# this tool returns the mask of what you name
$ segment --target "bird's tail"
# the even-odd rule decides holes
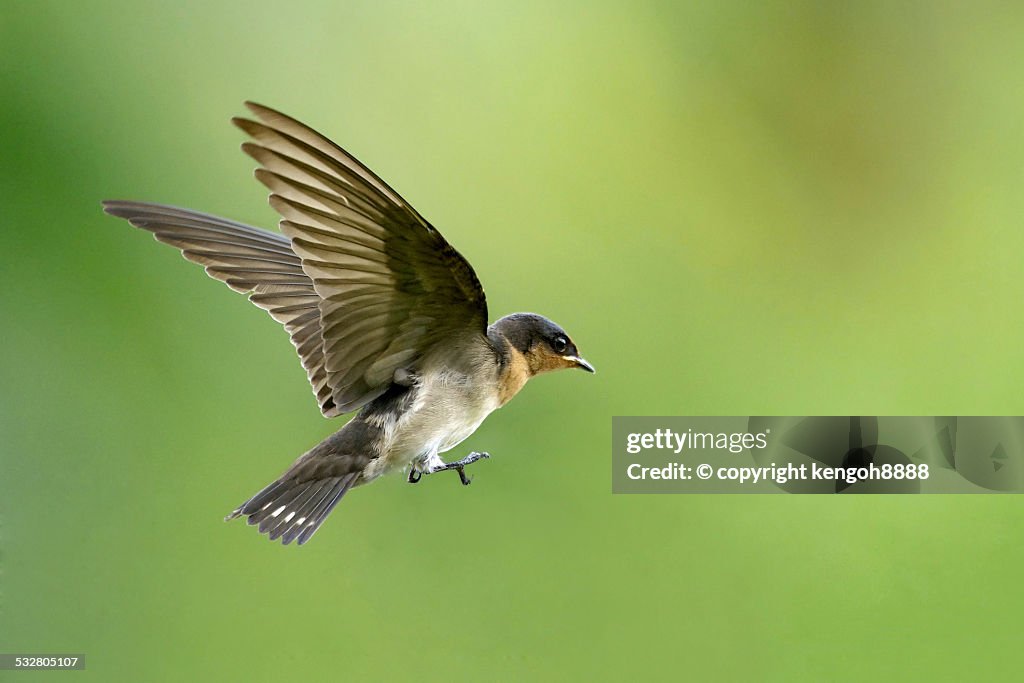
[[[249,525],[258,525],[259,532],[267,534],[271,541],[281,538],[283,544],[288,545],[295,539],[298,545],[303,545],[311,538],[337,503],[355,483],[359,475],[353,471],[342,475],[311,479],[296,476],[295,468],[291,468],[284,476],[267,486],[224,518],[226,522],[245,515]]]

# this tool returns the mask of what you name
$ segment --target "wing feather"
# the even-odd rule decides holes
[[[416,361],[441,344],[454,345],[482,339],[486,330],[486,300],[472,267],[429,223],[381,179],[331,140],[292,118],[248,101],[247,106],[258,120],[238,119],[233,121],[253,138],[243,150],[263,166],[255,175],[270,191],[270,205],[282,215],[281,229],[292,241],[292,246],[320,299],[326,369],[336,402],[342,410],[354,409],[382,391],[381,383],[390,384],[397,369],[415,367]],[[392,296],[358,296],[358,291],[339,279],[380,274]]]
[[[442,347],[452,352],[467,344],[486,344],[487,307],[484,292],[471,266],[419,213],[373,172],[326,137],[294,119],[261,105],[246,103],[256,119],[237,118],[232,121],[252,138],[241,149],[260,164],[254,175],[270,190],[270,204],[281,216],[281,235],[188,209],[137,202],[104,202],[105,210],[147,230],[236,291],[248,294],[251,301],[285,326],[298,353],[324,415],[331,416],[354,410],[386,392],[400,368],[415,373],[417,363]],[[340,481],[327,481],[314,490],[305,490],[309,511],[324,515],[344,489]],[[286,536],[295,530],[280,528]]]
[[[250,300],[284,325],[299,356],[322,411],[327,416],[339,415],[331,397],[333,392],[327,385],[320,325],[319,297],[310,279],[302,269],[300,257],[295,254],[287,237],[226,219],[178,207],[131,201],[106,201],[104,206],[106,213],[127,219],[132,225],[150,231],[157,240],[180,249],[185,258],[203,266],[209,275],[224,282],[235,291],[249,294]]]

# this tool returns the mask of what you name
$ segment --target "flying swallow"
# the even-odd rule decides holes
[[[154,234],[156,239],[171,246],[285,325],[325,418],[358,411],[341,429],[302,455],[280,476],[228,515],[226,521],[243,516],[273,541],[307,543],[346,492],[394,470],[408,469],[408,482],[417,483],[423,475],[454,469],[466,485],[465,466],[489,455],[475,452],[448,464],[439,456],[469,437],[491,412],[509,402],[534,375],[572,367],[594,372],[565,331],[549,319],[533,313],[513,313],[489,325],[484,291],[472,267],[418,212],[367,167],[329,139],[291,117],[255,103],[245,103],[255,118],[235,118],[232,122],[252,138],[241,149],[260,164],[254,174],[270,191],[269,203],[281,215],[280,234],[192,210],[136,201],[104,201],[104,210]]]

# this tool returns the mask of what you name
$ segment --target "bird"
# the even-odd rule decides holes
[[[245,102],[251,116],[231,119],[249,138],[241,149],[259,165],[253,174],[270,191],[269,203],[280,216],[279,233],[185,208],[139,201],[104,200],[104,211],[154,235],[157,241],[178,248],[186,259],[204,267],[207,274],[240,293],[284,326],[297,352],[324,418],[356,413],[340,429],[298,457],[284,473],[229,513],[224,521],[243,517],[274,542],[306,544],[346,493],[394,471],[407,471],[410,484],[424,476],[454,469],[467,486],[465,467],[490,455],[477,451],[450,463],[439,457],[472,435],[489,414],[509,402],[531,378],[546,372],[574,368],[596,372],[563,328],[540,314],[515,312],[489,324],[485,293],[471,265],[439,232],[381,178],[330,139],[292,117],[254,102]]]

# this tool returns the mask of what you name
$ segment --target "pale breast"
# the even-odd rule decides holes
[[[500,405],[494,381],[475,381],[467,374],[446,369],[421,377],[415,402],[408,411],[399,418],[395,425],[389,460],[396,466],[404,467],[411,461],[431,453],[444,452],[454,447],[470,436],[490,413]]]

